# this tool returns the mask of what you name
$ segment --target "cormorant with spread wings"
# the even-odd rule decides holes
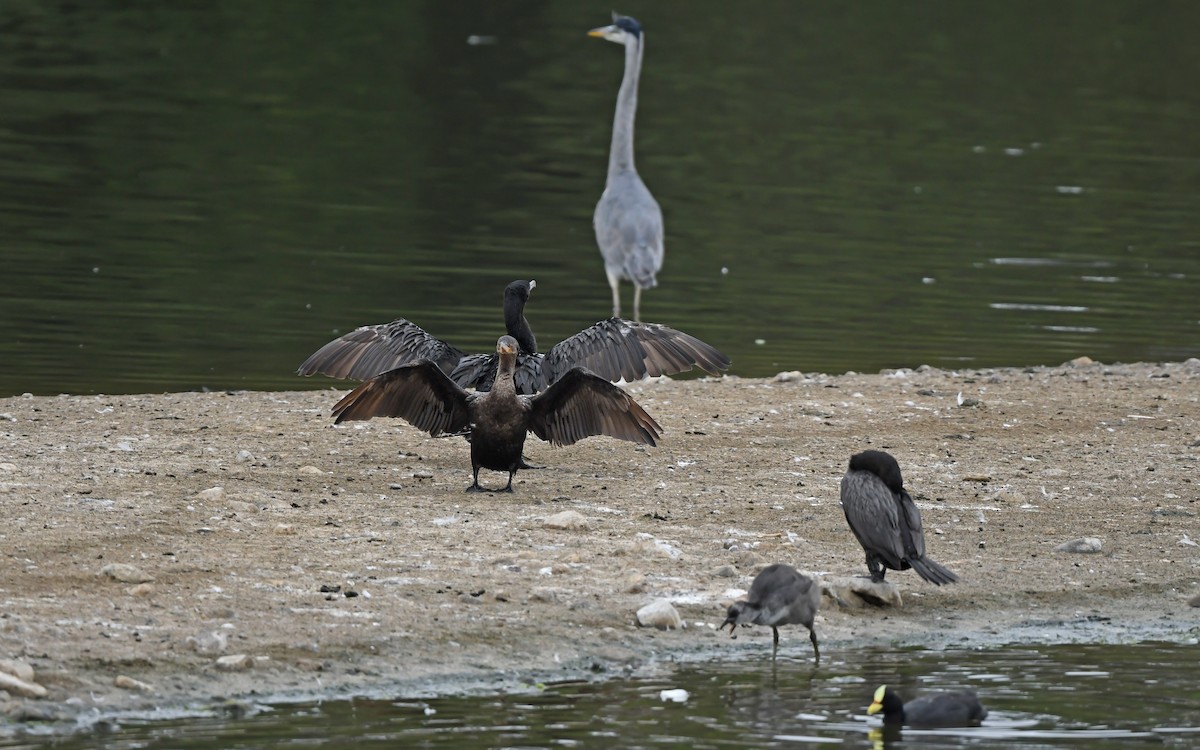
[[[528,432],[555,445],[570,445],[589,436],[603,435],[653,446],[663,430],[625,391],[579,367],[570,369],[537,396],[518,394],[513,376],[517,365],[518,341],[507,334],[497,341],[498,368],[490,391],[468,392],[449,378],[437,364],[429,359],[390,370],[367,380],[340,400],[332,409],[337,422],[368,419],[378,416],[400,417],[433,436],[469,432],[473,481],[466,491],[489,491],[479,485],[478,476],[481,468],[508,472],[509,480],[501,492],[511,492],[513,476],[522,465],[522,449]]]

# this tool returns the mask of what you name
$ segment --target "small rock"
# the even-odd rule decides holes
[[[223,499],[225,494],[223,487],[217,486],[200,491],[195,495],[195,499],[202,501],[218,501]]]
[[[147,596],[154,592],[154,586],[150,583],[139,583],[125,590],[128,595],[143,597]]]
[[[42,686],[32,682],[23,680],[10,674],[4,672],[0,672],[0,689],[21,697],[44,698],[47,694],[47,690]]]
[[[853,577],[821,577],[820,582],[823,595],[828,596],[838,605],[859,608],[867,606],[883,606],[902,607],[902,599],[899,588],[890,582],[874,582],[868,577],[855,576]]]
[[[575,511],[571,510],[567,510],[548,517],[543,521],[543,527],[548,529],[571,530],[587,530],[589,527],[589,523],[586,517]]]
[[[119,675],[114,680],[114,686],[122,689],[133,690],[144,692],[153,692],[154,688],[149,684],[139,680],[123,675]]]
[[[985,483],[993,481],[993,478],[987,474],[971,474],[963,476],[963,481]]]
[[[1193,607],[1200,608],[1200,593],[1191,598],[1188,602],[1189,606]]]
[[[304,475],[310,475],[319,476],[325,473],[320,469],[311,465],[306,465],[298,468],[298,473]]]
[[[622,590],[626,593],[635,594],[645,592],[647,585],[647,581],[645,576],[638,572],[633,572],[626,576],[622,583]]]
[[[0,673],[5,673],[27,682],[33,682],[35,678],[35,672],[32,666],[24,662],[11,659],[0,659]]]
[[[1095,364],[1095,361],[1089,357],[1085,356],[1080,356],[1066,363],[1066,366],[1075,367],[1083,367]]]
[[[200,635],[188,637],[185,642],[191,649],[202,655],[212,655],[224,652],[228,646],[228,637],[223,631],[212,631],[208,633],[201,633]]]
[[[802,379],[802,373],[797,370],[792,371],[785,371],[777,373],[774,377],[774,382],[793,382]]]
[[[1102,552],[1102,543],[1100,539],[1092,537],[1075,539],[1061,544],[1055,547],[1053,551],[1060,552],[1086,554],[1094,554]]]
[[[254,455],[250,451],[242,449],[237,453],[235,458],[236,462],[241,463],[245,463],[254,460]]]
[[[277,523],[272,529],[272,533],[279,535],[289,535],[294,534],[297,532],[292,525],[284,523]]]
[[[642,627],[652,627],[662,630],[680,629],[683,625],[681,617],[671,602],[665,599],[659,599],[639,609],[636,614],[636,623]]]
[[[989,497],[987,502],[998,504],[1010,504],[1019,507],[1025,505],[1027,501],[1025,496],[1020,492],[1012,490],[1002,490]]]
[[[146,583],[154,581],[154,577],[146,573],[139,568],[133,565],[124,563],[111,563],[101,568],[100,574],[105,575],[117,581],[127,583]]]
[[[531,601],[546,603],[557,603],[562,597],[562,593],[560,589],[545,587],[539,587],[532,590],[529,595]]]
[[[687,701],[690,695],[688,691],[684,689],[665,689],[660,691],[660,701],[669,702],[683,703]]]
[[[738,576],[736,568],[732,565],[726,564],[727,565],[722,565],[713,571],[713,576],[720,577],[730,578]]]
[[[222,656],[216,659],[215,664],[218,669],[226,671],[245,671],[250,669],[255,666],[256,659],[248,654],[237,654]]]
[[[412,477],[416,479],[432,479],[433,477],[432,472],[426,471],[416,471],[412,473]]]

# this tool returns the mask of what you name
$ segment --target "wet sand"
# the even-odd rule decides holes
[[[1200,586],[1200,446],[1200,359],[1181,363],[1105,365],[1084,360],[1050,368],[791,375],[781,379],[656,380],[628,388],[666,430],[655,449],[599,437],[560,449],[531,438],[525,453],[546,468],[518,473],[514,494],[463,494],[470,479],[468,445],[460,439],[430,439],[397,419],[333,427],[327,410],[343,391],[34,397],[0,399],[0,551],[0,658],[31,666],[45,697],[25,697],[19,688],[0,691],[0,733],[29,720],[59,721],[235,700],[293,700],[359,695],[422,695],[519,688],[523,683],[652,669],[666,660],[744,656],[770,648],[770,629],[743,629],[736,640],[713,631],[730,599],[767,562],[784,562],[831,577],[865,574],[863,557],[838,505],[838,483],[851,453],[875,447],[895,454],[924,517],[928,554],[960,575],[961,583],[935,588],[908,572],[887,575],[903,591],[903,608],[842,608],[826,598],[817,625],[826,658],[858,645],[917,644],[934,647],[1023,642],[1196,637],[1200,611],[1187,605]],[[634,626],[635,610],[660,597],[672,601],[687,627],[666,632]],[[783,628],[780,652],[801,657],[811,652],[804,629]],[[1056,553],[1055,546],[1083,536],[1101,540],[1099,554]],[[550,528],[545,520],[567,510],[580,514],[573,528]],[[502,486],[504,476],[485,472],[485,485]]]

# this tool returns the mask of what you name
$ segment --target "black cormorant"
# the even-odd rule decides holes
[[[436,363],[426,360],[397,368],[368,379],[340,400],[331,410],[337,422],[368,419],[378,416],[400,417],[434,436],[469,432],[473,481],[466,491],[487,491],[477,482],[480,468],[509,472],[508,484],[500,491],[511,492],[513,475],[522,465],[522,449],[528,432],[555,445],[570,445],[588,436],[603,435],[653,446],[663,432],[655,420],[622,389],[582,368],[573,368],[536,396],[517,394],[513,375],[517,360],[518,342],[507,334],[497,341],[498,371],[491,391],[469,393],[449,378]]]
[[[904,489],[901,472],[896,459],[884,451],[868,450],[851,456],[848,470],[841,480],[841,505],[850,527],[866,554],[866,560],[872,581],[883,582],[886,569],[899,570],[913,569],[925,580],[936,585],[951,583],[959,580],[955,574],[926,556],[920,513],[908,492]]]
[[[819,661],[818,642],[814,627],[814,619],[819,606],[821,593],[817,582],[785,564],[772,564],[765,568],[755,577],[745,600],[738,600],[728,608],[726,618],[719,629],[729,626],[731,637],[738,624],[753,624],[766,625],[772,628],[774,649],[778,648],[779,639],[778,626],[789,624],[801,624],[808,628],[815,658]]]
[[[925,695],[906,703],[891,689],[884,684],[875,691],[872,704],[866,709],[869,716],[882,712],[885,725],[918,728],[946,728],[979,726],[988,713],[974,691],[966,690]]]
[[[645,377],[679,373],[696,366],[715,376],[728,367],[731,361],[717,349],[688,334],[660,324],[632,322],[615,317],[600,321],[554,346],[543,356],[538,351],[536,339],[523,312],[536,281],[515,280],[505,288],[503,308],[506,332],[518,341],[519,352],[514,379],[519,394],[536,394],[578,365],[609,381],[634,381]],[[487,391],[498,368],[495,353],[470,355],[431,335],[403,317],[386,324],[363,326],[326,344],[304,361],[297,371],[302,375],[321,374],[337,378],[365,379],[423,359],[430,360],[462,387]]]

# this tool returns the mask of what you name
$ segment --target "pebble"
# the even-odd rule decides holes
[[[831,598],[840,606],[847,606],[853,608],[862,608],[868,606],[884,606],[901,607],[903,603],[899,588],[894,584],[886,581],[874,582],[868,577],[858,576],[822,577],[820,581],[822,594]]]
[[[279,535],[288,535],[295,534],[296,530],[292,525],[284,523],[277,523],[272,529],[272,533]]]
[[[684,689],[665,689],[660,691],[660,701],[669,702],[683,703],[687,701],[690,695],[688,691]]]
[[[21,661],[10,659],[0,659],[0,673],[5,673],[27,682],[33,682],[35,678],[35,673],[33,667],[27,663]]]
[[[144,692],[153,692],[154,688],[148,683],[123,675],[119,675],[114,680],[114,686],[121,689],[134,690]]]
[[[142,583],[146,583],[154,581],[154,577],[146,573],[136,566],[125,563],[110,563],[101,568],[100,573],[120,582],[137,584]]]
[[[143,597],[152,594],[155,590],[152,584],[144,582],[145,583],[139,583],[126,589],[126,593],[133,596]]]
[[[200,491],[195,495],[195,499],[203,501],[218,501],[224,498],[225,492],[223,488],[224,487],[216,486]]]
[[[571,510],[567,510],[548,517],[543,521],[543,527],[548,529],[571,530],[586,530],[590,527],[588,519],[578,512]]]
[[[47,691],[44,687],[33,682],[23,680],[10,674],[4,672],[0,672],[0,689],[21,697],[43,698],[47,695]]]
[[[647,587],[647,580],[645,576],[638,572],[633,572],[626,576],[622,583],[622,590],[626,593],[632,594],[643,593]]]
[[[245,671],[250,669],[256,665],[256,658],[246,654],[237,654],[222,656],[217,658],[215,664],[218,669],[226,671]]]
[[[726,564],[720,566],[713,571],[713,575],[717,577],[730,578],[737,577],[737,569],[732,565]]]
[[[1189,606],[1194,607],[1200,608],[1200,593],[1191,598],[1188,602]]]
[[[207,655],[212,655],[224,652],[228,646],[228,637],[223,631],[212,631],[210,632],[188,637],[185,642],[190,648],[200,654]]]
[[[304,475],[314,475],[319,476],[325,473],[320,469],[311,465],[306,465],[298,468],[298,473]]]
[[[668,599],[658,599],[643,607],[636,612],[636,623],[642,627],[652,627],[662,630],[680,629],[683,625],[682,620],[678,612]]]
[[[235,458],[236,462],[241,463],[249,462],[254,460],[254,455],[250,451],[242,449],[237,453]]]
[[[1060,552],[1086,554],[1094,554],[1102,552],[1102,543],[1100,539],[1092,537],[1074,539],[1056,546],[1053,551]]]

